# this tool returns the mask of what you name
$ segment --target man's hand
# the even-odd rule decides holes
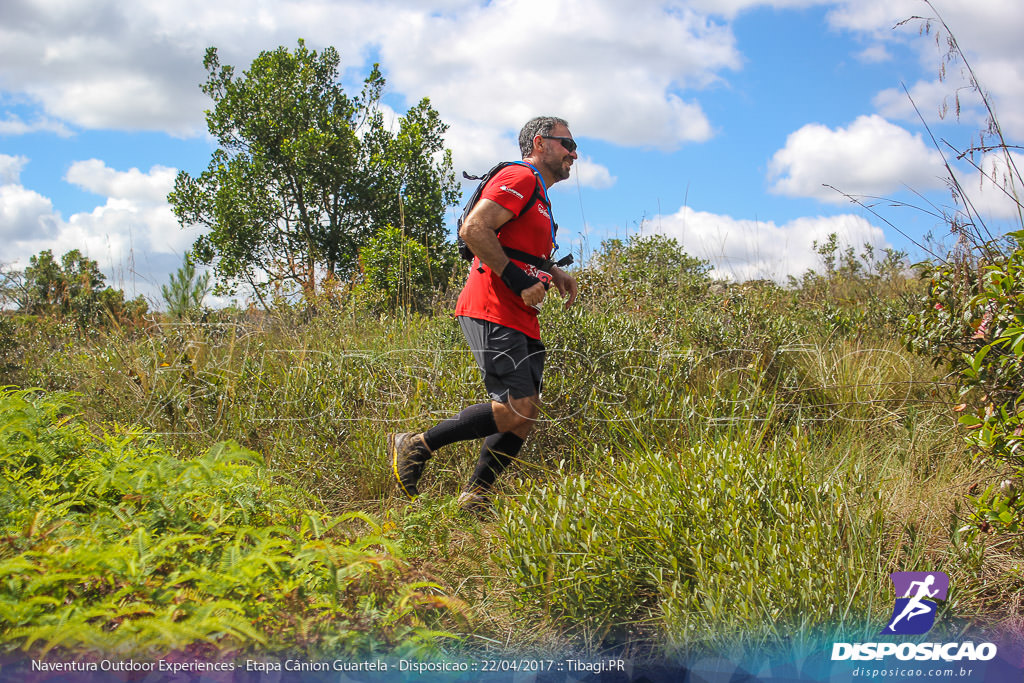
[[[526,305],[538,307],[545,298],[546,292],[543,282],[539,282],[522,291],[521,296]]]
[[[558,290],[562,297],[566,299],[565,308],[569,308],[575,302],[578,292],[577,284],[574,278],[570,275],[556,266],[552,268],[551,274],[552,278],[552,283]]]

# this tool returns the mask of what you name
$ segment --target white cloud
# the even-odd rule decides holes
[[[30,123],[13,114],[8,114],[4,120],[0,120],[0,135],[23,135],[38,132],[50,132],[62,137],[70,137],[73,133],[63,122],[45,117],[38,117]]]
[[[0,184],[0,235],[5,243],[5,259],[11,256],[10,244],[19,240],[54,235],[59,217],[55,214],[51,201],[35,192],[16,184]]]
[[[1024,24],[1024,7],[1016,0],[974,0],[967,2],[960,0],[931,0],[938,13],[955,32],[959,43],[969,51],[978,54],[983,52],[995,57],[1019,56],[1019,27]],[[871,33],[891,39],[899,35],[891,30],[899,23],[914,17],[932,18],[936,16],[922,0],[842,0],[829,14],[829,23],[836,28]],[[912,20],[905,25],[902,35],[917,35],[922,26]],[[930,48],[922,45],[922,49],[935,52],[935,41]],[[940,27],[934,20],[931,27],[933,32]],[[939,40],[939,49],[945,49],[944,41]]]
[[[1024,138],[1024,57],[1016,58],[986,59],[978,63],[975,70],[980,83],[985,90],[1000,125],[1011,143]],[[978,118],[987,119],[987,112],[976,105],[975,109],[979,114]],[[971,94],[975,99],[979,99],[977,94]]]
[[[65,180],[93,193],[115,199],[127,199],[139,204],[158,205],[165,205],[167,195],[173,187],[178,169],[155,165],[146,174],[135,168],[125,172],[117,171],[106,166],[104,162],[96,159],[74,162],[68,170]]]
[[[293,47],[299,35],[308,38],[311,46],[335,45],[352,47],[342,55],[344,66],[361,66],[370,47],[377,41],[379,32],[375,27],[389,24],[386,4],[361,1],[342,3],[320,0],[272,3],[255,10],[251,2],[231,1],[182,0],[172,3],[149,0],[78,3],[59,0],[36,0],[4,7],[0,31],[0,78],[6,91],[26,95],[48,114],[84,128],[163,131],[176,135],[195,135],[203,130],[203,111],[210,103],[197,86],[207,77],[201,63],[207,46],[218,46],[222,62],[244,68],[261,50],[283,45]]]
[[[923,120],[931,124],[943,119],[955,120],[957,109],[957,99],[958,85],[937,81],[920,81],[910,86],[906,92],[903,88],[889,88],[881,91],[873,98],[873,104],[881,115],[887,118],[918,124]],[[981,123],[980,114],[974,108],[979,102],[967,92],[960,90],[959,102],[962,112],[961,119]]]
[[[712,137],[712,125],[691,92],[717,82],[723,70],[738,69],[742,63],[729,27],[676,3],[625,4],[611,0],[583,4],[567,0],[445,1],[426,8],[417,0],[298,0],[259,6],[237,0],[210,3],[205,0],[109,2],[96,7],[55,0],[39,0],[6,8],[0,27],[0,78],[5,90],[40,105],[42,114],[31,124],[11,116],[0,122],[0,132],[20,133],[39,128],[66,135],[69,125],[85,129],[157,130],[187,137],[203,131],[202,111],[212,104],[197,86],[206,78],[201,62],[206,46],[217,45],[221,62],[244,70],[259,51],[281,45],[292,47],[301,35],[312,48],[337,45],[348,80],[362,80],[370,56],[380,55],[388,80],[387,92],[415,100],[427,95],[450,128],[445,140],[453,150],[457,172],[482,173],[498,160],[519,158],[516,139],[520,125],[536,114],[549,113],[567,117],[578,137],[666,149]],[[612,187],[616,178],[596,159],[584,159],[577,167],[580,185],[598,188]],[[66,179],[79,185],[79,170],[72,169]],[[110,188],[85,188],[103,195]],[[113,220],[114,207],[107,207],[107,220]]]
[[[28,162],[28,158],[23,156],[13,156],[4,154],[0,154],[0,185],[14,184],[19,181],[21,171]]]
[[[739,58],[730,29],[678,5],[668,8],[650,3],[627,5],[609,0],[584,3],[519,0],[493,3],[457,14],[434,16],[410,13],[395,17],[382,40],[381,51],[391,85],[401,92],[427,94],[446,120],[486,122],[502,131],[516,131],[529,118],[542,112],[566,117],[576,135],[613,141],[625,145],[674,147],[686,142],[706,140],[713,131],[700,105],[681,96],[685,89],[703,87],[716,81],[719,70],[739,68]]]
[[[866,48],[856,55],[859,61],[870,64],[875,63],[883,63],[891,60],[892,56],[884,44],[876,43]]]
[[[19,172],[28,159],[0,154],[0,231],[5,240],[5,257],[13,260],[16,266],[23,267],[31,256],[48,248],[58,256],[72,249],[79,249],[88,257],[94,259],[115,286],[124,287],[126,281],[154,301],[159,299],[159,287],[181,263],[181,257],[199,234],[197,230],[182,230],[165,198],[173,185],[176,169],[155,165],[147,173],[134,168],[127,171],[118,171],[95,159],[72,163],[66,177],[67,181],[105,198],[105,202],[90,211],[75,213],[64,221],[49,199],[18,184]]]
[[[52,203],[49,199],[20,185],[20,173],[29,160],[25,157],[0,154],[0,236],[5,244],[5,259],[12,258],[11,244],[26,239],[55,235],[59,218],[54,211]]]
[[[927,146],[919,134],[912,134],[876,115],[859,117],[847,128],[832,129],[819,124],[808,124],[790,135],[784,148],[775,153],[769,165],[769,178],[774,180],[771,190],[776,193],[796,197],[812,197],[826,202],[841,203],[848,201],[842,195],[823,185],[828,184],[842,192],[854,195],[886,195],[906,185],[918,191],[940,188],[945,174],[940,154]]]
[[[612,187],[618,179],[611,174],[608,168],[593,161],[588,157],[581,156],[574,164],[574,172],[580,185],[584,187],[588,187],[598,189],[606,189]],[[565,185],[571,181],[566,181],[561,184]]]
[[[835,7],[829,12],[828,21],[833,27],[872,34],[885,39],[894,27],[900,22],[927,11],[926,5],[920,0],[846,0],[833,3]],[[976,0],[982,3],[986,0]]]
[[[471,175],[481,175],[500,160],[512,160],[521,158],[517,141],[518,129],[513,133],[493,125],[481,124],[463,120],[454,120],[445,138],[453,153],[454,163],[457,177],[461,179],[463,170]]]
[[[841,250],[850,245],[859,253],[865,242],[880,251],[888,246],[882,231],[862,217],[848,214],[828,217],[803,217],[780,225],[770,222],[738,219],[727,216],[696,211],[684,206],[675,214],[655,217],[647,225],[659,226],[655,230],[678,240],[688,254],[710,261],[714,267],[712,276],[740,281],[751,279],[772,279],[782,282],[790,275],[798,276],[810,269],[822,270],[820,258],[814,249],[814,242],[824,243],[832,232],[836,234]]]
[[[164,130],[180,134],[193,132],[201,119],[203,97],[196,86],[201,77],[201,46],[174,45],[151,19],[145,4],[85,4],[42,0],[34,3],[20,3],[8,11],[0,31],[0,74],[6,90],[23,94],[41,105],[46,114],[85,128],[106,128]],[[184,34],[180,39],[190,43],[200,36]]]
[[[49,115],[82,127],[160,130],[183,136],[202,130],[202,110],[210,104],[197,85],[206,78],[200,63],[206,46],[219,45],[222,62],[244,69],[260,49],[294,44],[296,36],[305,36],[310,46],[339,45],[343,67],[362,67],[373,50],[379,50],[389,78],[389,89],[415,99],[429,94],[446,120],[488,125],[507,133],[541,111],[569,117],[584,135],[631,145],[673,146],[710,137],[712,128],[699,104],[682,93],[716,82],[722,69],[737,69],[741,62],[730,28],[678,4],[643,3],[628,5],[612,0],[579,3],[568,0],[510,0],[488,3],[453,1],[427,8],[412,0],[383,2],[310,0],[267,4],[254,11],[249,3],[190,0],[173,3],[145,0],[89,5],[43,0],[7,9],[0,32],[0,75],[6,90],[29,95]]]
[[[748,9],[765,6],[777,9],[796,9],[810,7],[818,5],[830,4],[831,0],[691,0],[687,4],[696,10],[725,17],[730,19]]]
[[[114,258],[128,258],[136,239],[140,246],[157,253],[182,253],[189,248],[197,235],[180,227],[166,199],[173,185],[178,170],[162,166],[153,166],[146,174],[134,168],[127,171],[119,171],[109,168],[101,161],[94,159],[72,163],[65,180],[107,198],[106,203],[90,212],[74,214],[67,223],[86,239],[94,243],[99,235],[104,240],[113,239],[119,249],[112,252]]]
[[[162,130],[174,135],[189,136],[198,132],[198,118],[204,103],[198,94],[198,88],[190,89],[174,82],[160,83],[148,74],[139,74],[108,72],[102,75],[95,75],[81,82],[62,84],[57,88],[50,86],[33,86],[30,91],[46,104],[47,110],[56,116],[87,129],[101,129],[111,127],[125,129]],[[194,107],[190,112],[183,109],[181,103],[190,103]]]
[[[12,134],[41,129],[67,135],[69,127],[163,130],[178,135],[197,134],[203,130],[202,111],[210,102],[196,87],[206,77],[200,63],[206,46],[219,45],[222,61],[244,68],[259,50],[278,45],[292,46],[300,35],[312,46],[338,45],[344,67],[361,69],[376,50],[383,58],[392,90],[413,98],[430,94],[446,121],[491,126],[504,136],[540,110],[564,115],[577,126],[579,135],[628,145],[669,147],[710,138],[714,129],[692,92],[720,80],[722,71],[740,68],[742,59],[728,23],[722,23],[753,7],[790,8],[830,5],[829,21],[832,28],[863,33],[877,42],[856,56],[873,61],[886,57],[886,42],[915,40],[926,64],[937,66],[937,52],[931,41],[918,39],[915,25],[893,32],[896,22],[929,10],[920,0],[712,0],[624,3],[612,0],[581,3],[564,0],[445,1],[426,7],[414,0],[302,0],[254,5],[238,0],[201,0],[76,3],[59,0],[38,0],[5,5],[0,30],[0,79],[8,92],[27,94],[47,113],[31,123],[12,117],[0,122],[0,131]],[[1020,85],[1024,67],[1017,28],[1024,24],[1024,5],[1014,0],[937,0],[938,7],[972,55],[983,83],[991,89],[1007,128],[1016,134],[1024,130],[1024,94]],[[459,145],[453,125],[451,144]]]
[[[1024,25],[1024,4],[1014,0],[932,0],[935,7],[954,33],[958,45],[964,50],[981,85],[989,94],[1004,131],[1017,138],[1024,136],[1024,54],[1020,49],[1020,27]],[[969,81],[961,63],[954,62],[945,67],[945,82],[938,77],[948,45],[937,20],[930,23],[930,38],[917,35],[925,25],[922,21],[910,21],[896,31],[892,30],[897,23],[915,16],[935,18],[932,10],[920,0],[845,0],[829,13],[829,22],[834,28],[864,33],[881,42],[908,42],[918,50],[922,66],[936,75],[934,79],[920,81],[908,87],[928,123],[936,122],[945,98],[951,111],[958,91],[966,109],[962,120],[980,126],[985,114],[977,108],[976,97],[962,89]],[[917,122],[917,116],[901,96],[903,91],[885,91],[878,96],[879,109],[884,115]]]
[[[1024,187],[1022,187],[1020,174],[1024,169],[1024,154],[1016,153],[1010,155],[1014,167],[1010,167],[1004,154],[994,152],[985,155],[976,161],[978,168],[973,167],[961,174],[961,186],[973,208],[984,220],[1015,219],[1019,218],[1024,200]]]

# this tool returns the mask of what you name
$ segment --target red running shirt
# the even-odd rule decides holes
[[[540,182],[529,167],[513,164],[502,169],[487,183],[480,197],[494,201],[517,216],[502,226],[497,236],[502,245],[548,259],[552,249],[552,223],[547,207],[539,200],[533,203],[524,214],[520,213],[533,195],[535,189]],[[484,272],[480,272],[478,259],[473,259],[469,275],[456,305],[455,314],[493,322],[518,330],[532,338],[540,340],[540,330],[537,310],[525,304],[520,296],[513,293],[489,267],[483,266]],[[513,259],[514,263],[528,274],[536,277],[538,269]]]

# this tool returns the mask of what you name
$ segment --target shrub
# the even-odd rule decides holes
[[[711,266],[709,262],[688,255],[674,238],[658,235],[640,236],[635,234],[626,240],[612,239],[603,241],[599,250],[576,276],[585,300],[590,306],[613,312],[638,309],[640,303],[657,305],[669,309],[689,301],[706,290],[711,281],[708,276]]]
[[[450,244],[433,245],[429,248],[406,234],[398,227],[387,225],[360,250],[360,263],[363,270],[364,280],[359,292],[379,310],[403,308],[422,311],[429,308],[438,290],[444,290],[448,284],[455,264],[454,254]]]
[[[293,493],[274,485],[259,456],[230,442],[218,444],[196,459],[181,461],[146,434],[115,429],[96,436],[71,414],[67,396],[40,397],[6,390],[0,396],[0,648],[44,655],[52,649],[73,655],[108,653],[123,656],[161,656],[173,651],[187,651],[197,656],[221,656],[240,651],[322,653],[356,656],[384,650],[433,651],[439,634],[427,628],[430,613],[447,604],[431,584],[414,579],[370,516],[354,513],[333,519],[290,503]],[[370,531],[355,532],[357,523]]]
[[[1024,499],[1018,493],[1024,481],[1024,355],[1024,311],[1019,304],[1024,294],[1024,234],[1023,230],[1008,234],[1013,248],[999,250],[997,245],[987,245],[988,260],[972,268],[922,268],[923,274],[931,276],[931,287],[918,313],[908,318],[906,327],[909,347],[934,352],[938,362],[944,362],[958,375],[960,424],[968,430],[967,440],[982,454],[1006,466],[1010,478],[990,485],[975,499],[977,520],[984,530],[996,528],[1013,533],[1021,532],[1024,515]]]

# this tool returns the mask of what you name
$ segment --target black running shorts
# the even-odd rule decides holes
[[[458,320],[475,359],[482,373],[486,390],[493,400],[504,403],[511,399],[525,398],[541,392],[545,350],[543,343],[517,330],[492,322],[459,315]]]

